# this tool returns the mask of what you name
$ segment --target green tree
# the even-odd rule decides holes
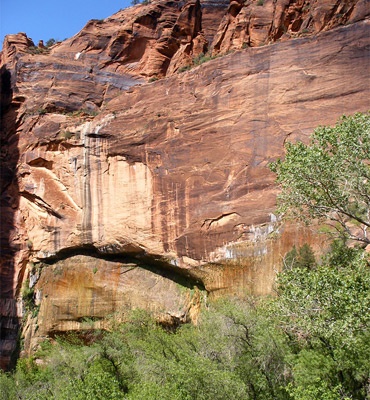
[[[313,219],[318,218],[324,221],[332,221],[331,227],[335,229],[337,234],[366,244],[370,243],[367,230],[370,226],[370,114],[358,113],[349,117],[343,116],[334,127],[326,126],[316,129],[308,145],[301,142],[286,144],[286,155],[284,160],[278,160],[270,164],[271,170],[277,173],[277,182],[281,184],[282,192],[279,198],[279,211],[285,216],[309,222]]]
[[[364,399],[366,395],[367,385],[370,375],[370,273],[369,262],[363,250],[359,249],[348,252],[346,257],[342,256],[345,251],[336,244],[334,250],[314,269],[293,268],[284,270],[278,277],[278,299],[271,304],[271,316],[276,319],[275,324],[281,328],[291,340],[291,349],[297,348],[286,358],[292,369],[294,381],[292,393],[296,399],[309,398],[308,393],[323,393],[312,398],[321,399],[341,398]],[[329,262],[336,259],[346,259],[341,266]]]
[[[46,47],[50,47],[54,45],[56,42],[57,41],[53,38],[49,38],[51,39],[47,40],[46,45]]]
[[[15,382],[13,376],[9,375],[10,374],[4,373],[0,368],[0,400],[7,400],[11,399],[16,398],[16,389]]]
[[[296,266],[297,264],[298,253],[295,245],[294,244],[292,250],[285,254],[283,261],[283,269],[290,269]]]
[[[312,248],[309,244],[305,243],[306,244],[303,244],[299,250],[298,261],[298,265],[302,268],[309,269],[314,267],[316,263],[316,261],[314,253]]]
[[[283,330],[289,339],[289,350],[285,359],[290,368],[293,379],[285,387],[291,398],[298,400],[316,399],[321,400],[365,399],[370,393],[369,381],[370,375],[370,265],[368,255],[362,249],[345,246],[348,238],[366,245],[370,243],[368,235],[370,199],[370,115],[358,113],[351,117],[342,117],[334,127],[320,127],[316,129],[308,145],[299,142],[286,144],[286,158],[271,164],[271,169],[277,173],[277,179],[283,189],[279,199],[279,211],[287,218],[294,218],[308,223],[317,218],[329,224],[338,238],[333,242],[331,251],[316,264],[312,249],[306,244],[298,250],[294,248],[284,259],[284,268],[277,281],[277,299],[271,302],[270,316],[276,326]]]
[[[300,247],[298,252],[294,244],[291,251],[286,254],[283,260],[283,269],[286,269],[299,268],[297,267],[309,269],[310,268],[314,268],[316,261],[314,253],[312,248],[309,244],[305,243]]]

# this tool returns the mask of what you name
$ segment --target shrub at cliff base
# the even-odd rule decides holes
[[[158,399],[179,400],[202,399],[274,399],[319,400],[364,399],[369,392],[370,340],[370,278],[369,263],[363,250],[347,248],[341,244],[335,243],[333,250],[318,264],[305,268],[298,266],[286,269],[277,277],[277,298],[259,300],[251,298],[226,300],[215,304],[203,313],[198,326],[186,325],[173,332],[168,332],[154,322],[148,314],[139,311],[133,312],[129,321],[118,326],[111,332],[99,333],[89,346],[85,345],[74,335],[58,340],[53,344],[46,341],[34,358],[20,359],[15,372],[10,375],[0,374],[0,399]]]

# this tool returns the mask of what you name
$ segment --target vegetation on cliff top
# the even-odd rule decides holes
[[[84,342],[74,335],[46,342],[33,357],[19,360],[15,371],[11,374],[0,373],[0,399],[116,399],[139,400],[143,399],[179,400],[256,399],[335,400],[364,399],[370,397],[370,264],[368,253],[361,247],[347,247],[348,238],[366,244],[366,223],[369,191],[368,182],[368,153],[369,115],[358,114],[353,117],[345,118],[334,128],[319,128],[309,146],[298,143],[287,145],[287,158],[272,165],[283,187],[281,209],[287,213],[286,203],[294,207],[290,215],[308,220],[319,217],[327,217],[336,221],[335,232],[340,236],[333,241],[331,250],[318,261],[308,245],[293,250],[285,257],[283,270],[277,277],[275,297],[260,299],[250,297],[220,301],[203,311],[198,325],[183,325],[174,332],[165,330],[154,322],[150,315],[140,311],[133,312],[126,322],[116,325],[112,331],[91,333],[90,337],[84,336]],[[297,184],[290,179],[294,170],[297,177]],[[333,163],[332,158],[339,161],[338,167]],[[306,188],[314,184],[319,187]]]

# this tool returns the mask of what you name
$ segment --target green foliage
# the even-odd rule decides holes
[[[6,373],[4,373],[0,368],[0,400],[4,400],[15,399],[16,397],[16,388],[14,382],[14,380],[12,376]]]
[[[269,399],[275,395],[282,399],[288,398],[281,386],[285,381],[283,360],[285,341],[284,337],[265,321],[256,310],[253,302],[240,302],[236,303],[223,302],[215,306],[213,310],[205,313],[199,326],[183,326],[174,333],[165,331],[154,322],[148,314],[139,311],[132,313],[129,321],[116,327],[112,332],[103,334],[92,344],[87,346],[72,336],[66,339],[59,339],[55,345],[46,342],[36,356],[42,363],[38,366],[33,358],[19,360],[17,368],[13,376],[4,378],[5,386],[24,399],[44,399],[48,398],[61,399],[174,399],[183,400],[202,399],[206,400],[245,399],[254,396],[259,399]]]
[[[34,304],[31,310],[31,314],[33,318],[37,317],[39,313],[40,309],[40,304],[36,305]]]
[[[25,51],[28,53],[33,55],[44,54],[48,54],[50,53],[50,49],[47,47],[43,47],[31,46]]]
[[[59,395],[59,399],[67,400],[72,399],[80,400],[91,399],[100,399],[115,400],[124,399],[123,394],[120,390],[118,381],[112,372],[112,367],[108,361],[100,359],[92,362],[83,373],[83,379],[79,377],[70,378],[66,386],[62,388]]]
[[[299,267],[309,269],[314,267],[316,263],[315,256],[311,246],[309,244],[305,243],[306,244],[303,244],[299,250],[298,257],[297,262],[298,260],[298,265]]]
[[[30,288],[29,285],[29,280],[28,278],[24,284],[22,292],[22,299],[26,310],[29,311],[33,310],[34,306],[35,308],[34,295],[34,288]]]
[[[292,268],[297,266],[297,263],[298,253],[295,245],[293,245],[293,247],[291,251],[286,254],[283,260],[283,267],[284,269],[288,268]]]
[[[47,46],[48,48],[53,46],[56,42],[57,41],[53,38],[49,38],[51,39],[47,40],[46,44],[46,48]]]
[[[192,63],[193,64],[182,67],[178,70],[179,73],[184,72],[191,69],[196,66],[198,66],[208,61],[221,57],[226,54],[211,55],[210,51],[206,53],[202,53],[192,59]]]
[[[197,56],[198,57],[193,58],[193,62],[194,66],[197,66],[202,64],[215,58],[216,58],[215,56],[211,56],[211,54],[207,53],[202,53]]]
[[[272,303],[271,315],[275,316],[278,324],[297,347],[297,351],[286,358],[292,366],[294,384],[290,392],[295,399],[309,398],[309,393],[315,393],[318,399],[342,398],[363,399],[366,391],[366,384],[369,378],[370,352],[370,275],[369,262],[364,252],[358,249],[345,249],[336,242],[330,252],[315,269],[294,268],[285,270],[278,276],[278,300]]]
[[[257,6],[263,6],[264,4],[264,0],[258,0],[257,2]]]
[[[292,399],[299,400],[350,400],[350,397],[344,397],[341,393],[341,387],[339,386],[332,388],[330,388],[326,382],[320,380],[316,380],[313,385],[304,386],[300,386],[296,387],[291,384],[288,385],[287,389]]]
[[[99,112],[98,111],[85,108],[83,109],[77,110],[66,114],[69,116],[74,117],[80,117],[93,116],[93,117],[97,116]]]
[[[285,387],[290,397],[297,400],[320,399],[324,400],[349,399],[363,399],[370,394],[369,380],[370,374],[370,265],[368,255],[362,249],[346,247],[346,239],[350,238],[368,244],[367,229],[369,225],[369,180],[370,122],[369,115],[357,113],[352,117],[343,117],[335,127],[322,127],[316,130],[309,145],[287,143],[287,154],[285,160],[272,163],[271,168],[277,174],[283,190],[280,199],[280,211],[289,216],[310,222],[314,217],[334,221],[340,238],[334,241],[330,252],[317,263],[311,248],[305,244],[298,250],[294,247],[284,260],[284,269],[277,279],[277,299],[271,302],[269,312],[274,324],[289,337],[289,351],[284,358],[291,368],[292,380]]]
[[[38,108],[38,109],[31,111],[26,112],[25,114],[26,116],[43,115],[47,114],[48,111],[46,109]]]
[[[286,144],[286,156],[284,161],[278,160],[270,165],[271,170],[277,173],[277,181],[281,184],[282,192],[279,198],[279,212],[289,217],[309,222],[316,218],[326,221],[330,220],[335,223],[331,225],[337,234],[358,241],[369,244],[370,240],[367,236],[367,230],[370,226],[370,167],[368,161],[370,157],[370,114],[358,113],[349,117],[343,116],[334,127],[320,127],[316,129],[308,146],[301,142]]]
[[[68,139],[72,138],[73,134],[73,133],[69,131],[64,131],[64,130],[59,133],[59,137],[62,139]]]
[[[330,251],[323,257],[323,262],[334,267],[342,268],[346,267],[350,267],[351,265],[360,263],[364,255],[362,251],[355,247],[348,247],[344,241],[340,239],[337,239],[332,242]]]
[[[296,249],[295,244],[290,252],[285,255],[283,264],[284,268],[303,268],[307,269],[314,268],[316,264],[315,256],[311,246],[306,243],[300,247],[298,251]]]
[[[189,70],[193,67],[190,65],[186,65],[188,66],[184,66],[180,68],[179,68],[178,72],[181,73]]]

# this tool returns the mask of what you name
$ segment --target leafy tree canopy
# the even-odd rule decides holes
[[[298,252],[294,244],[291,251],[286,254],[283,261],[283,267],[284,269],[288,268],[292,269],[293,267],[295,268],[299,267],[300,268],[305,268],[307,269],[314,268],[316,264],[315,256],[311,246],[306,243],[300,247]]]
[[[49,38],[51,39],[47,40],[46,45],[46,47],[50,47],[54,45],[56,42],[57,41],[53,38]]]
[[[277,180],[283,189],[279,199],[279,210],[283,215],[308,222],[316,218],[327,221],[332,221],[331,226],[341,235],[366,244],[370,244],[370,239],[367,232],[370,225],[370,114],[358,113],[349,117],[343,116],[334,127],[326,126],[316,129],[308,145],[301,142],[286,144],[286,156],[284,160],[278,160],[270,164],[271,170],[277,173]]]

